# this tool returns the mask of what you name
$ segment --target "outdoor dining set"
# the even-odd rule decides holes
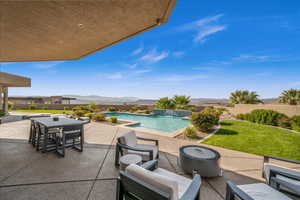
[[[84,130],[83,126],[87,123],[87,121],[75,119],[64,117],[32,117],[31,120],[30,130],[30,134],[28,142],[32,144],[36,149],[37,151],[46,152],[54,151],[60,156],[65,157],[65,148],[71,147],[81,152],[83,151],[84,137]]]
[[[188,178],[158,167],[159,151],[159,141],[154,139],[143,138],[136,136],[135,131],[130,131],[117,138],[115,157],[115,165],[120,167],[120,172],[117,184],[117,192],[116,199],[121,200],[125,199],[140,200],[199,200],[201,189],[201,178],[209,178],[218,176],[222,176],[222,170],[219,165],[220,154],[214,150],[203,146],[191,145],[181,147],[178,162],[184,172],[192,175],[193,179]],[[295,169],[286,168],[269,162],[273,160],[296,164],[300,164],[300,161],[296,161],[269,156],[265,156],[263,166],[263,176],[266,180],[266,183],[259,183],[240,185],[236,185],[229,181],[226,184],[226,200],[233,200],[237,199],[244,200],[285,200],[300,199],[300,171]],[[150,142],[154,144],[138,144],[140,140]]]

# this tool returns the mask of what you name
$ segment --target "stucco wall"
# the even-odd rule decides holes
[[[295,115],[300,115],[300,106],[283,105],[269,104],[238,104],[231,108],[226,108],[234,115],[236,115],[240,113],[247,113],[253,111],[251,110],[260,109],[266,109],[273,110],[278,112],[283,113],[290,117],[294,116]]]

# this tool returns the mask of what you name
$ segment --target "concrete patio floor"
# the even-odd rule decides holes
[[[37,151],[26,141],[29,134],[29,120],[0,124],[0,200],[23,199],[40,199],[72,199],[76,200],[89,199],[95,199],[102,200],[115,199],[116,189],[116,179],[118,175],[118,170],[114,165],[114,146],[117,136],[127,131],[127,129],[93,122],[85,126],[85,148],[82,153],[69,149],[67,150],[65,158],[61,158],[53,153],[49,153],[43,154]],[[225,183],[228,179],[237,184],[246,184],[264,181],[261,177],[261,170],[263,158],[259,156],[215,147],[211,147],[220,152],[222,158],[221,163],[224,173],[222,177],[203,179],[203,184],[201,190],[201,200],[217,200],[224,199],[225,195]],[[180,146],[195,143],[187,141],[144,133],[137,133],[142,136],[159,139],[160,145],[160,153],[159,166],[179,174],[185,175],[177,165],[178,150]],[[300,166],[290,165],[290,167],[296,168],[300,168]]]

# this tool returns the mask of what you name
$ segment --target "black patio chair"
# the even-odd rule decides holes
[[[83,137],[83,126],[81,125],[77,125],[73,126],[67,126],[63,127],[60,133],[56,135],[56,149],[57,153],[63,157],[65,156],[65,149],[69,147],[71,147],[80,152],[84,151],[83,150],[83,142],[84,144]]]
[[[117,180],[117,191],[116,200],[172,200],[176,199],[181,200],[199,200],[200,198],[201,176],[196,174],[192,180],[174,173],[157,167],[157,160],[153,160],[145,163],[141,167],[133,164],[128,166],[125,171],[126,172],[121,171],[119,176]]]
[[[40,123],[34,122],[35,124],[36,136],[33,137],[37,138],[33,141],[35,141],[35,146],[37,151],[41,151],[40,150],[44,153],[45,152],[52,151],[56,149],[56,135],[61,131],[60,128],[53,128],[47,129],[44,125]],[[47,138],[46,135],[46,130],[47,132]]]
[[[158,159],[159,157],[159,141],[155,139],[145,138],[141,137],[137,137],[135,132],[134,131],[130,131],[117,138],[117,141],[115,155],[115,165],[118,166],[119,164],[119,159],[120,155],[122,156],[126,154],[136,154],[141,156],[143,161],[145,162],[151,160]],[[140,144],[139,145],[138,140],[148,141],[150,142],[154,142],[154,145],[144,144]]]
[[[300,198],[300,170],[284,167],[270,162],[271,159],[274,160],[295,164],[300,166],[300,161],[293,160],[272,156],[264,156],[263,172],[263,176],[266,180],[267,183],[274,188],[280,191],[293,196],[297,198]]]

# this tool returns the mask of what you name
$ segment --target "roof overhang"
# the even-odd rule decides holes
[[[71,60],[78,59],[102,49],[106,48],[127,39],[149,30],[163,23],[166,23],[177,0],[104,0],[64,1],[59,0],[49,1],[42,0],[32,1],[15,1],[7,0],[5,1],[0,1],[0,25],[1,29],[0,36],[0,62],[37,61],[64,60]]]
[[[11,74],[8,73],[0,72],[0,86],[9,87],[31,87],[31,79],[29,78],[24,77]]]

